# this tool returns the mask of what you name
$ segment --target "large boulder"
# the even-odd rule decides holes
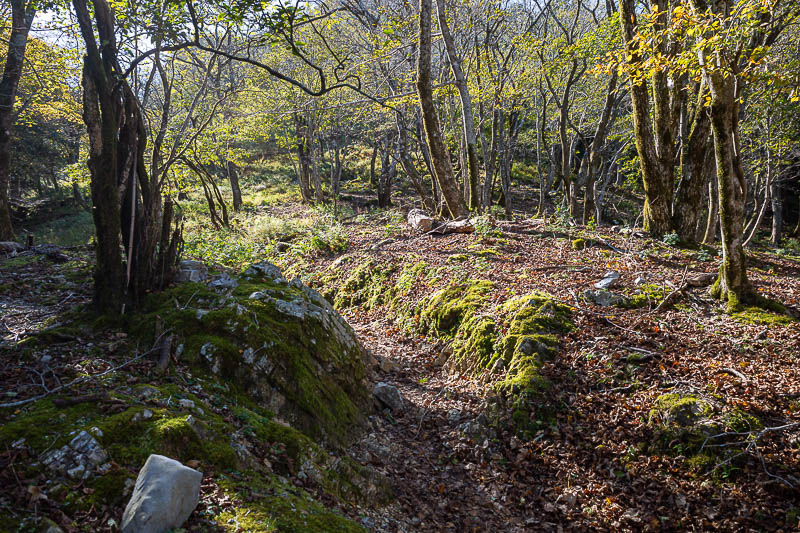
[[[233,383],[238,390],[319,442],[339,446],[347,444],[359,434],[373,405],[365,371],[372,366],[371,356],[362,348],[352,328],[321,295],[297,279],[287,282],[276,265],[261,263],[246,270],[244,274],[226,280],[223,288],[211,284],[187,282],[153,297],[148,304],[149,312],[138,317],[133,332],[145,337],[156,334],[155,326],[160,320],[177,338],[175,345],[183,360],[201,370]]]
[[[149,456],[144,466],[138,475],[132,495],[123,515],[121,528],[123,533],[162,533],[181,526],[190,515],[198,504],[202,475],[199,471],[189,468],[170,458],[154,454]]]

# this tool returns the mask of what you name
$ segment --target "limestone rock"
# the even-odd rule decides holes
[[[650,421],[652,422],[657,419],[667,424],[674,424],[680,427],[688,427],[697,425],[713,413],[713,407],[706,401],[693,395],[682,395],[675,393],[668,393],[660,396],[656,399],[655,404],[650,414]]]
[[[399,412],[403,410],[404,404],[401,393],[395,386],[382,382],[377,382],[373,388],[373,393],[379,401],[393,412]]]
[[[250,277],[261,277],[271,281],[285,280],[279,267],[267,261],[266,261],[249,266],[249,268],[245,270],[244,275]]]
[[[231,289],[235,288],[239,285],[237,281],[228,274],[226,273],[222,273],[214,278],[213,280],[208,283],[209,287],[217,289]]]
[[[426,214],[425,212],[420,209],[412,209],[407,216],[407,220],[409,225],[416,230],[426,233],[432,230],[434,225],[434,219]]]
[[[606,290],[586,290],[584,293],[584,297],[589,301],[603,307],[621,305],[627,302],[627,298],[623,295]]]
[[[123,515],[121,528],[123,533],[161,533],[181,526],[186,520],[198,504],[202,474],[170,458],[154,454],[149,457],[137,478],[133,493]]]
[[[18,253],[24,251],[25,247],[19,243],[12,241],[2,241],[0,244],[0,253]]]
[[[615,285],[620,278],[620,274],[615,271],[611,271],[606,273],[604,277],[598,282],[594,286],[596,289],[605,290],[609,289]]]
[[[46,453],[42,459],[42,463],[48,468],[62,475],[66,475],[74,479],[86,479],[96,470],[98,466],[105,462],[108,456],[106,452],[94,437],[86,431],[80,431],[68,444]]]
[[[233,383],[252,398],[319,442],[345,445],[363,429],[371,405],[367,371],[373,367],[373,357],[361,346],[353,329],[324,297],[297,278],[287,281],[277,266],[264,262],[251,266],[243,276],[230,275],[238,286],[226,291],[213,291],[211,285],[193,301],[205,311],[199,314],[196,309],[181,309],[181,320],[174,333],[185,350],[180,358],[190,365],[198,365]],[[186,296],[175,297],[167,291],[160,295],[165,310],[174,311],[174,299],[185,301]],[[144,324],[150,321],[150,315],[140,318]],[[160,316],[160,309],[153,309],[152,316]]]
[[[208,271],[207,267],[200,261],[188,260],[184,260],[180,262],[178,273],[175,279],[179,282],[201,282],[207,277]]]

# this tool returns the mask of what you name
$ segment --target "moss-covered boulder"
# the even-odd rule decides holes
[[[495,287],[491,281],[471,280],[466,282],[453,284],[434,293],[422,302],[417,310],[420,327],[424,330],[439,336],[452,338],[456,333],[459,327],[473,316],[476,311],[484,306],[488,296]]]
[[[180,357],[195,367],[225,380],[253,399],[317,441],[338,446],[346,444],[358,433],[372,404],[366,379],[369,355],[360,345],[353,330],[322,296],[296,279],[288,282],[274,265],[260,266],[249,269],[224,288],[213,288],[203,283],[185,283],[150,298],[143,313],[130,319],[130,329],[138,338],[151,339],[156,337],[161,325],[177,338],[175,344]]]
[[[710,403],[694,395],[683,395],[675,393],[662,394],[657,398],[650,412],[650,422],[665,425],[675,425],[682,428],[688,428],[694,426],[700,421],[707,418],[713,413],[713,409]]]

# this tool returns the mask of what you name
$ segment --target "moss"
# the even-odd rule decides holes
[[[689,426],[701,418],[706,417],[712,414],[713,410],[710,405],[706,402],[693,395],[683,395],[675,393],[669,393],[661,395],[657,398],[649,418],[651,423],[660,420],[668,424],[676,424],[680,426]]]
[[[464,262],[468,260],[470,256],[467,254],[462,254],[455,254],[448,256],[447,261],[450,262]]]
[[[788,526],[793,528],[798,526],[800,523],[800,507],[792,507],[786,512],[786,516],[785,523]]]
[[[698,474],[704,474],[712,470],[717,465],[717,458],[711,454],[705,453],[701,453],[688,458],[687,463],[691,471]]]
[[[760,307],[751,306],[742,308],[740,311],[732,313],[731,317],[740,322],[749,324],[766,325],[788,325],[793,323],[794,319],[785,312],[785,308],[778,312],[764,309]]]
[[[82,501],[82,505],[90,507],[94,505],[122,506],[125,502],[126,497],[125,490],[125,485],[128,480],[135,481],[136,476],[127,469],[116,467],[104,475],[91,478],[86,483],[92,492],[86,496]]]
[[[247,473],[247,480],[240,482],[225,478],[220,480],[219,485],[225,492],[238,501],[237,505],[231,510],[220,514],[217,523],[227,530],[239,533],[263,533],[270,532],[293,533],[305,533],[310,531],[352,533],[363,533],[365,529],[335,511],[327,509],[312,499],[310,495],[303,490],[285,483],[274,477],[267,480],[260,479],[251,473]]]
[[[469,320],[474,313],[485,305],[489,294],[495,286],[491,281],[473,280],[468,282],[453,284],[434,293],[419,305],[417,311],[422,329],[438,336],[452,338],[463,321]]]
[[[621,303],[620,307],[631,309],[636,309],[646,307],[654,307],[660,304],[668,295],[671,291],[662,286],[653,284],[643,284],[636,288],[632,295]]]
[[[763,423],[756,417],[738,408],[735,408],[723,415],[723,422],[728,430],[736,432],[745,432],[763,429]]]
[[[57,409],[49,398],[32,403],[20,409],[16,413],[11,409],[3,410],[0,427],[0,449],[11,448],[11,443],[25,438],[25,444],[40,453],[44,450],[62,446],[68,442],[70,430],[90,422],[96,418],[98,414],[93,406],[87,403],[77,405],[62,409]]]
[[[458,367],[465,371],[482,370],[489,367],[494,360],[496,335],[496,324],[494,318],[481,316],[472,316],[459,328],[452,345],[454,359]]]
[[[356,306],[369,310],[389,302],[391,293],[389,281],[396,269],[395,264],[381,265],[371,258],[348,270],[350,274],[338,288],[335,292],[333,303],[336,308],[341,309]]]
[[[584,250],[586,247],[586,240],[582,238],[579,238],[572,240],[572,248],[575,250]]]
[[[19,256],[7,258],[0,262],[0,270],[14,271],[26,267],[43,260],[43,256],[37,255],[19,255]]]
[[[484,248],[475,252],[476,256],[484,258],[498,257],[502,254],[499,251],[491,248]]]
[[[145,313],[129,318],[129,331],[138,338],[151,339],[155,337],[156,323],[161,322],[177,336],[176,345],[183,344],[183,358],[198,372],[211,374],[227,380],[273,411],[279,412],[294,425],[314,439],[319,438],[337,444],[345,444],[364,422],[363,407],[369,405],[368,392],[363,383],[365,373],[361,351],[356,343],[346,344],[347,338],[331,334],[329,317],[322,311],[298,317],[291,314],[292,306],[306,305],[311,297],[294,285],[239,279],[240,284],[230,296],[218,295],[201,284],[182,284],[148,300]],[[248,297],[254,293],[264,294],[262,299]],[[187,302],[198,309],[188,308]]]
[[[498,342],[498,355],[504,359],[508,369],[505,379],[496,386],[496,391],[506,398],[512,409],[512,421],[518,432],[523,435],[531,433],[535,428],[531,421],[534,411],[546,417],[550,409],[545,407],[542,392],[549,387],[548,381],[541,375],[540,370],[545,360],[553,354],[558,344],[557,334],[565,334],[574,328],[569,308],[552,300],[547,294],[533,293],[506,301],[499,309],[507,315],[507,334]]]

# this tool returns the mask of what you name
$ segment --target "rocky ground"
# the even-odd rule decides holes
[[[45,524],[37,517],[46,517],[63,530],[113,530],[119,524],[131,482],[144,460],[107,434],[113,416],[198,417],[208,423],[211,441],[226,432],[241,434],[247,452],[276,475],[257,484],[253,473],[203,456],[215,451],[203,442],[193,443],[183,460],[204,470],[200,504],[186,527],[191,531],[311,531],[365,527],[377,531],[796,530],[800,504],[800,323],[789,315],[751,310],[728,316],[707,295],[707,276],[719,265],[715,250],[685,250],[622,231],[591,232],[543,225],[539,220],[499,224],[484,218],[475,233],[440,236],[385,229],[372,219],[347,224],[350,246],[346,253],[293,266],[290,257],[273,257],[289,273],[299,275],[336,304],[372,356],[370,383],[383,382],[401,392],[402,406],[376,401],[354,443],[334,453],[304,445],[300,454],[285,445],[304,438],[277,436],[274,421],[249,402],[232,408],[236,397],[177,361],[177,371],[156,375],[157,357],[147,357],[116,368],[153,345],[100,320],[78,326],[69,322],[71,309],[87,300],[90,291],[89,254],[83,250],[63,250],[67,263],[38,253],[1,260],[0,279],[4,351],[0,388],[6,405],[46,394],[47,409],[40,411],[28,404],[4,408],[0,467],[3,486],[13,488],[0,501],[2,524]],[[537,386],[522,408],[501,399],[520,391],[508,386],[516,360],[491,355],[515,327],[499,318],[510,300],[538,292],[570,310],[571,331],[553,334],[557,347],[535,361]],[[84,468],[111,468],[110,472],[81,482],[57,482],[49,471],[30,467],[61,446],[66,436],[15,435],[26,416],[39,423],[84,428],[115,461],[84,464]],[[763,295],[784,303],[795,316],[800,305],[800,259],[761,251],[752,253],[750,276]],[[462,286],[465,300],[479,281],[492,283],[449,333],[427,324],[436,292]],[[56,407],[50,398],[73,399],[96,393],[99,412],[87,413],[87,403]],[[329,474],[342,459],[360,474],[331,487]],[[477,334],[484,318],[496,321],[488,349]],[[323,522],[294,522],[282,517],[287,512],[319,517],[333,509]],[[619,274],[606,293],[594,287],[610,270]],[[87,379],[61,394],[56,387],[113,370],[107,377]],[[111,499],[103,497],[102,479],[116,479]],[[321,477],[295,465],[310,457]],[[487,359],[470,363],[464,354],[486,353]],[[384,482],[393,496],[382,497]]]

